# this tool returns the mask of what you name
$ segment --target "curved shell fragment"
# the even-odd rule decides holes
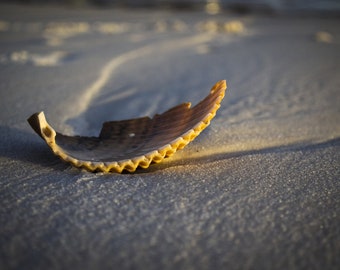
[[[219,108],[225,93],[227,81],[223,80],[216,83],[212,88],[208,96],[191,109],[191,103],[184,103],[174,107],[161,114],[157,114],[152,118],[147,117],[118,121],[105,122],[98,137],[68,136],[55,131],[48,123],[43,112],[39,112],[32,115],[28,120],[29,123],[34,130],[48,145],[57,156],[76,167],[81,167],[90,171],[115,172],[121,173],[125,170],[129,172],[133,172],[139,167],[144,168],[148,168],[152,162],[159,163],[165,158],[171,156],[178,150],[183,148],[197,136],[201,131],[207,127]]]

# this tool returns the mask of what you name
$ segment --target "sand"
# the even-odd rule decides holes
[[[240,16],[229,14],[209,15],[199,12],[104,10],[67,10],[59,8],[33,8],[14,6],[0,6],[0,109],[0,203],[0,269],[316,269],[336,269],[339,264],[340,242],[339,216],[340,160],[340,75],[340,36],[339,19],[332,17],[267,16],[252,14]],[[213,84],[222,79],[227,79],[228,89],[221,107],[211,125],[192,143],[168,160],[132,174],[96,174],[74,168],[56,158],[44,142],[30,128],[26,120],[33,112],[44,111],[49,122],[60,132],[71,135],[97,135],[103,121],[155,115],[183,102],[197,103],[206,95]]]

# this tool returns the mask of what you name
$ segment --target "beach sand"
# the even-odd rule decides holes
[[[0,269],[335,269],[339,266],[340,242],[339,216],[340,204],[340,75],[340,21],[336,17],[220,14],[213,16],[197,11],[100,10],[27,7],[2,5],[0,9],[0,171]],[[195,104],[207,95],[214,82],[227,79],[228,88],[220,109],[208,128],[188,146],[163,162],[132,174],[113,174],[93,173],[72,167],[58,159],[28,125],[26,119],[35,112],[44,111],[48,122],[63,134],[97,136],[103,122],[155,115],[183,102]]]

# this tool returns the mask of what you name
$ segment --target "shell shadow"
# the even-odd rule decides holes
[[[302,142],[286,145],[271,147],[255,150],[227,152],[223,153],[203,155],[199,157],[191,157],[174,160],[169,159],[166,162],[151,166],[147,169],[143,170],[139,169],[135,172],[140,173],[148,173],[172,167],[178,167],[186,165],[209,164],[217,161],[235,158],[252,155],[269,154],[279,153],[298,152],[306,152],[315,151],[326,148],[331,147],[340,147],[340,137],[317,143],[313,142]]]
[[[37,164],[41,166],[46,167],[54,168],[58,170],[66,169],[70,165],[60,162],[59,158],[53,155],[53,154],[44,142],[37,136],[33,132],[31,133],[25,131],[10,127],[0,125],[0,156],[15,160],[19,160],[28,163]]]
[[[64,170],[70,167],[70,165],[61,161],[58,157],[54,155],[45,143],[37,136],[33,132],[31,133],[14,128],[0,125],[0,156],[12,159],[39,165],[45,167],[53,168],[55,170]],[[331,147],[340,147],[340,137],[317,143],[309,142],[303,142],[287,145],[271,147],[255,150],[222,153],[205,155],[203,154],[199,157],[191,157],[173,160],[169,159],[162,163],[156,164],[152,164],[149,168],[145,169],[138,168],[134,173],[123,172],[125,174],[142,174],[155,173],[159,171],[173,167],[177,167],[185,165],[192,165],[212,163],[212,162],[245,156],[253,155],[294,152],[300,151],[305,152],[314,151]]]

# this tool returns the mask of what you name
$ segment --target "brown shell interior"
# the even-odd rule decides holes
[[[47,123],[43,112],[34,114],[27,120],[40,137],[42,137],[51,148],[53,152],[64,160],[72,164],[77,167],[83,167],[91,171],[118,172],[125,170],[132,172],[139,166],[145,168],[149,166],[151,162],[159,162],[168,156],[170,156],[178,149],[182,148],[191,141],[209,124],[211,119],[214,117],[226,90],[226,81],[219,81],[213,87],[208,96],[191,109],[190,103],[186,103],[176,106],[161,114],[157,114],[152,118],[147,117],[118,121],[105,122],[98,137],[67,136],[57,132]]]

